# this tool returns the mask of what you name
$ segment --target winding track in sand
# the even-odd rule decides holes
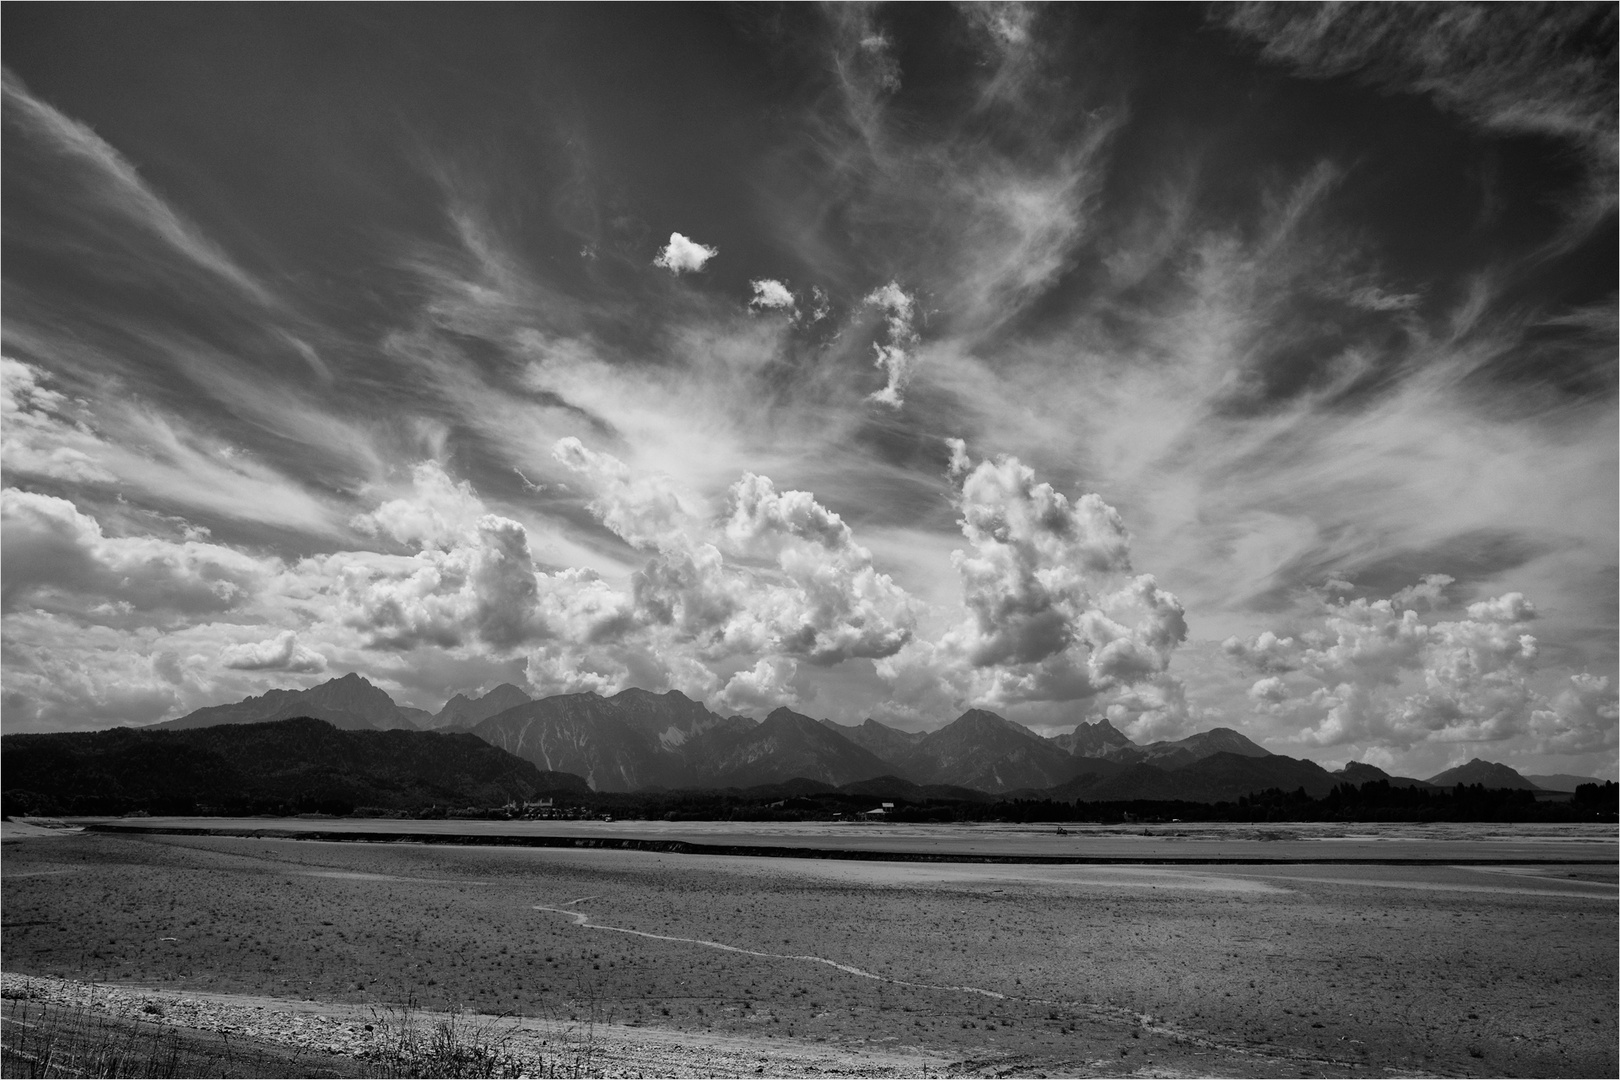
[[[686,944],[765,959],[797,961],[824,965],[849,975],[909,989],[977,995],[1000,1001],[1009,1001],[1009,995],[985,988],[963,985],[942,985],[918,983],[886,976],[814,954],[784,954],[752,949],[713,940],[662,934],[594,922],[587,913],[570,909],[588,901],[601,898],[601,893],[566,901],[560,906],[534,904],[532,909],[569,917],[577,928],[606,931],[671,943]],[[1226,1051],[1254,1060],[1291,1061],[1320,1063],[1320,1055],[1273,1044],[1224,1038],[1210,1032],[1191,1029],[1125,1008],[1084,1001],[1051,999],[1031,996],[1016,999],[1035,1004],[1060,1006],[1087,1013],[1099,1020],[1140,1028],[1191,1046]]]
[[[850,975],[912,989],[974,994],[997,1000],[1006,1000],[1007,995],[988,989],[970,986],[936,985],[910,982],[872,972],[827,958],[810,954],[782,954],[750,949],[717,941],[660,934],[593,922],[588,914],[568,909],[592,899],[598,899],[601,894],[571,900],[560,907],[535,904],[533,909],[570,916],[578,927],[614,932],[667,942],[688,944],[766,959],[787,960],[823,964]]]

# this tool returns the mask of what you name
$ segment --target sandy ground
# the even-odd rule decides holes
[[[286,840],[108,836],[54,832],[3,844],[5,970],[186,995],[252,995],[332,1016],[400,1003],[512,1016],[551,1033],[582,1025],[602,1034],[602,1072],[670,1075],[950,1074],[965,1075],[1614,1075],[1616,1071],[1616,878],[1614,866],[995,866],[781,860],[608,851],[344,844]]]

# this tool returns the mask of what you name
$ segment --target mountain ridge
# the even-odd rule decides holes
[[[178,718],[147,726],[162,730],[190,730],[229,724],[255,724],[307,716],[324,720],[343,730],[419,730],[410,713],[397,705],[387,693],[356,673],[350,673],[304,690],[274,689],[235,703],[204,707]]]
[[[431,806],[497,805],[549,792],[580,793],[589,790],[579,777],[546,772],[467,733],[341,729],[321,719],[299,717],[261,723],[222,724],[187,729],[119,728],[95,732],[4,735],[0,740],[4,753],[6,802],[31,803],[35,813],[192,813],[210,809],[254,814],[278,806],[281,812],[349,812],[363,806],[409,811]]]
[[[763,723],[744,716],[722,716],[676,690],[657,693],[633,687],[608,697],[589,692],[532,699],[523,689],[505,682],[476,697],[458,692],[435,715],[397,705],[387,693],[354,672],[304,690],[275,690],[231,704],[207,707],[150,728],[177,731],[277,722],[293,714],[315,716],[342,730],[429,730],[465,732],[527,761],[538,770],[577,775],[598,791],[750,787],[802,780],[837,787],[883,779],[927,790],[1101,801],[1146,798],[1222,799],[1274,787],[1320,795],[1338,783],[1388,782],[1391,786],[1433,790],[1461,783],[1536,789],[1534,782],[1506,766],[1475,760],[1426,780],[1391,775],[1366,763],[1351,762],[1331,774],[1317,764],[1273,754],[1233,728],[1216,727],[1177,739],[1138,745],[1104,718],[1082,723],[1050,738],[986,709],[971,709],[931,732],[907,732],[869,718],[859,725],[845,725],[779,707]],[[1565,784],[1588,778],[1556,777]]]

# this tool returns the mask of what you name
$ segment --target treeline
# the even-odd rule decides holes
[[[1360,785],[1340,784],[1322,798],[1313,798],[1303,790],[1269,789],[1234,801],[1210,803],[1175,800],[1092,802],[1031,798],[967,800],[893,797],[880,800],[893,804],[868,820],[914,823],[992,822],[1112,824],[1182,822],[1616,822],[1620,815],[1620,789],[1614,782],[1582,785],[1569,801],[1539,801],[1531,790],[1489,789],[1477,784],[1436,790],[1399,787],[1380,779]],[[621,793],[593,793],[558,801],[559,809],[579,810],[582,816],[653,820],[782,822],[852,820],[878,808],[879,798],[834,790],[786,795],[778,788],[742,790]],[[487,816],[503,816],[493,809]]]
[[[3,763],[3,812],[8,816],[108,816],[136,813],[170,816],[231,816],[320,814],[347,815],[363,805],[409,811],[434,805],[491,806],[555,791],[571,795],[590,790],[582,779],[546,772],[467,733],[339,730],[325,720],[295,719],[174,731],[124,728],[82,733],[19,734],[0,736],[0,759]]]
[[[1581,785],[1568,801],[1537,800],[1535,792],[1519,789],[1491,789],[1478,784],[1435,790],[1393,786],[1383,779],[1359,785],[1340,784],[1322,798],[1313,798],[1302,789],[1289,792],[1274,788],[1229,802],[1210,803],[1147,801],[1066,804],[1032,800],[987,807],[1007,821],[1122,823],[1134,821],[1237,822],[1385,822],[1616,823],[1620,818],[1620,786],[1614,782]]]

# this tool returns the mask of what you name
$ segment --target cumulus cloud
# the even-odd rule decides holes
[[[707,246],[692,240],[677,232],[672,232],[668,243],[654,260],[654,265],[668,270],[677,276],[683,272],[700,272],[710,260],[718,255],[718,248]]]
[[[634,476],[624,463],[611,455],[590,450],[578,438],[570,437],[558,441],[553,448],[554,460],[584,477],[595,493],[588,509],[609,529],[635,548],[646,549],[681,545],[683,529],[697,516],[689,507],[690,498],[677,490],[670,478],[662,474]]]
[[[871,552],[857,543],[844,521],[803,491],[777,491],[768,478],[747,473],[728,491],[725,512],[711,519],[688,507],[660,476],[632,477],[621,461],[566,439],[557,446],[558,458],[578,471],[595,491],[589,508],[605,526],[654,557],[631,576],[632,622],[615,629],[626,639],[667,634],[679,648],[711,661],[733,656],[789,657],[827,666],[851,659],[890,656],[910,639],[914,621],[911,598],[873,565]]]
[[[227,611],[247,604],[279,569],[279,561],[256,558],[229,547],[190,539],[178,542],[152,536],[107,537],[98,521],[65,499],[9,488],[0,493],[0,543],[3,547],[3,607],[10,612],[29,605],[70,612],[88,621],[158,623],[189,615]]]
[[[887,312],[885,323],[886,341],[873,343],[875,365],[885,373],[887,385],[869,395],[870,400],[898,409],[903,404],[902,391],[910,380],[918,337],[913,327],[916,299],[893,281],[869,294],[864,301],[865,305]]]
[[[795,707],[801,703],[792,682],[797,672],[797,664],[787,657],[761,658],[752,668],[738,672],[729,679],[719,696],[719,703],[733,712],[750,711],[768,711],[780,706]]]
[[[1579,672],[1570,677],[1567,684],[1550,702],[1546,702],[1532,713],[1531,730],[1538,753],[1564,755],[1615,750],[1620,731],[1620,704],[1611,679]]]
[[[1012,456],[973,463],[960,439],[951,441],[951,472],[958,482],[959,526],[972,547],[952,554],[969,617],[933,644],[923,643],[880,668],[902,693],[932,673],[971,700],[993,705],[1086,699],[1103,693],[1147,686],[1118,704],[1133,717],[1153,713],[1146,726],[1157,727],[1186,718],[1185,701],[1167,669],[1172,654],[1188,632],[1180,603],[1148,574],[1132,575],[1129,538],[1119,514],[1093,493],[1071,501]]]
[[[1257,711],[1298,724],[1297,740],[1311,746],[1356,745],[1405,750],[1421,743],[1497,742],[1527,734],[1538,736],[1544,752],[1578,752],[1614,741],[1612,695],[1607,680],[1580,673],[1559,697],[1549,702],[1532,686],[1541,647],[1528,628],[1536,609],[1519,593],[1510,593],[1468,604],[1463,618],[1426,620],[1408,604],[1421,601],[1430,609],[1444,602],[1445,575],[1431,575],[1418,585],[1402,589],[1391,598],[1325,600],[1315,624],[1283,638],[1268,630],[1251,640],[1228,639],[1225,651],[1248,667],[1267,674],[1248,691]]]
[[[797,316],[797,305],[794,295],[782,282],[772,279],[756,279],[749,282],[755,294],[748,304],[753,308],[779,310]]]
[[[362,632],[373,647],[408,649],[424,643],[450,649],[475,640],[495,649],[510,649],[548,634],[547,618],[541,604],[541,579],[534,566],[526,529],[519,522],[485,513],[452,542],[403,556],[354,551],[311,557],[296,564],[290,573],[331,607],[333,617]],[[546,583],[565,588],[574,582],[548,576]]]
[[[408,496],[387,500],[373,510],[353,517],[351,524],[366,535],[386,537],[406,546],[447,548],[464,536],[486,510],[467,480],[453,480],[438,461],[419,462],[412,470],[412,490]]]
[[[227,668],[251,671],[270,670],[303,673],[319,673],[326,669],[326,660],[321,654],[298,643],[296,631],[286,630],[272,638],[257,642],[232,645],[221,650],[220,663]]]

